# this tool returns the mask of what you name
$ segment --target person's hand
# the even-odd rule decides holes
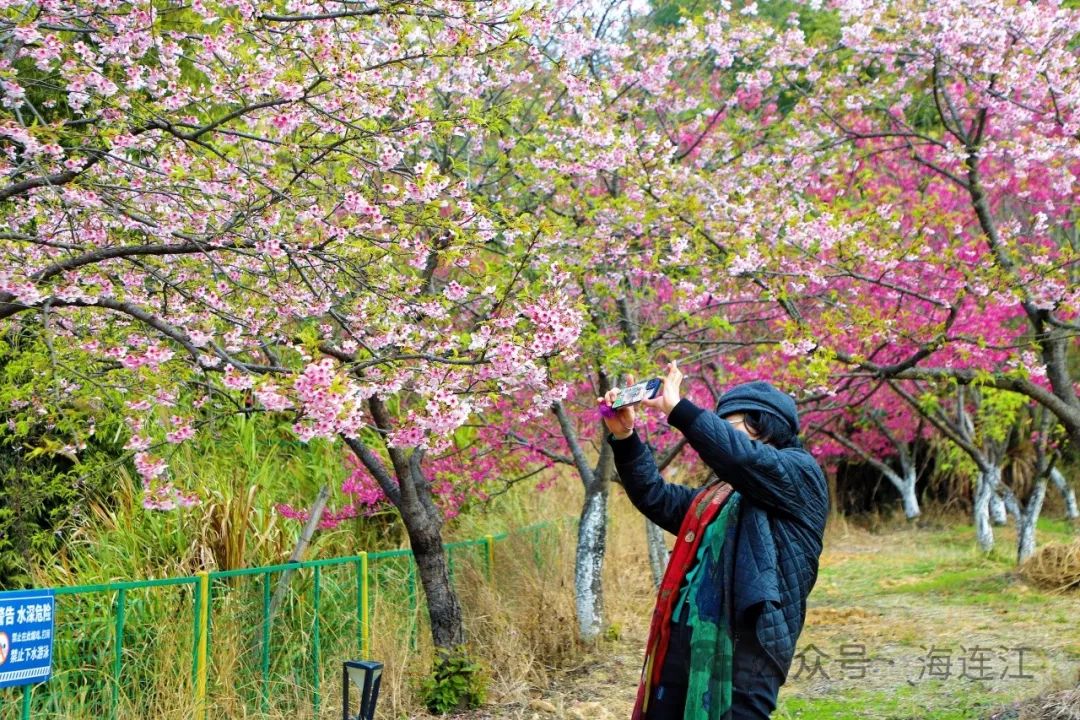
[[[666,418],[681,399],[680,388],[683,375],[677,366],[676,361],[670,361],[667,366],[667,373],[662,380],[662,391],[657,397],[642,401],[645,406],[661,409]]]
[[[618,389],[611,389],[602,397],[597,398],[605,424],[610,432],[619,440],[626,439],[633,433],[635,422],[635,414],[633,406],[624,406],[614,410],[610,408],[618,396]],[[627,376],[627,384],[630,385],[634,382],[632,376]]]

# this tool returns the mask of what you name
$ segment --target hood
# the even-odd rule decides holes
[[[769,412],[779,417],[788,423],[795,436],[799,431],[799,422],[796,404],[790,396],[782,392],[766,381],[754,381],[738,385],[724,393],[719,400],[715,412],[722,417],[730,414],[752,410]]]

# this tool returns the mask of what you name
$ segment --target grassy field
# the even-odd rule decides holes
[[[976,550],[972,528],[960,517],[937,519],[920,527],[884,522],[872,532],[840,517],[830,521],[818,581],[809,599],[807,622],[774,719],[982,720],[1020,716],[1009,704],[1080,683],[1080,595],[1049,594],[1027,585],[1015,574],[1013,527],[996,528],[996,549],[987,556]],[[606,588],[612,628],[606,639],[542,688],[496,687],[496,703],[476,718],[628,717],[638,676],[653,595],[644,556],[643,522],[618,489],[614,491]],[[1039,543],[1072,541],[1076,534],[1065,522],[1046,517],[1039,522]]]
[[[788,685],[782,691],[777,718],[930,718],[952,720],[989,717],[991,710],[1047,690],[1075,686],[1080,679],[1080,630],[1077,621],[1080,596],[1057,595],[1033,589],[1016,575],[1014,562],[1015,534],[1012,527],[998,528],[995,552],[985,556],[974,547],[972,527],[961,523],[937,528],[893,527],[872,534],[841,523],[830,531],[817,585],[811,596],[806,626]],[[1039,527],[1040,542],[1071,540],[1073,531],[1062,522],[1043,518]]]

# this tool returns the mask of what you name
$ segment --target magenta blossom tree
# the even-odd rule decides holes
[[[1075,350],[1080,306],[1076,280],[1075,201],[1080,173],[1080,76],[1073,71],[1080,56],[1074,40],[1080,27],[1080,12],[1056,2],[924,2],[831,2],[841,27],[835,52],[818,52],[809,64],[790,73],[799,95],[782,152],[805,169],[787,180],[801,196],[817,198],[809,213],[819,217],[789,223],[768,262],[789,277],[785,287],[834,321],[804,328],[803,338],[817,334],[821,349],[872,375],[917,379],[949,379],[1023,393],[1051,410],[1075,442],[1080,441],[1080,402],[1068,357]],[[863,313],[864,299],[884,295],[896,301],[891,312]],[[832,340],[836,332],[862,340],[856,345]],[[907,317],[915,311],[925,317],[920,331]],[[1017,321],[1002,322],[1001,308],[1012,308]],[[816,287],[825,294],[806,295]]]
[[[916,485],[922,468],[921,456],[926,452],[930,426],[922,417],[880,382],[868,387],[861,384],[849,388],[844,392],[817,401],[801,415],[807,435],[812,438],[814,455],[826,467],[842,459],[868,464],[877,470],[899,493],[905,518],[910,521],[920,517],[921,511]]]

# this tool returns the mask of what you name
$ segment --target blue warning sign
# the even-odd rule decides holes
[[[44,682],[50,678],[53,645],[54,623],[54,598],[52,590],[28,590],[24,591],[0,592],[0,688]]]

